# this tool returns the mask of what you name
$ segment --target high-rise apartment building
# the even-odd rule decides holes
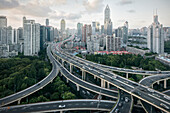
[[[147,42],[147,46],[150,50],[150,51],[155,53],[162,54],[164,53],[164,36],[165,36],[164,34],[163,25],[159,23],[158,19],[158,15],[156,14],[153,19],[154,19],[154,21],[148,28],[148,33]]]
[[[82,40],[82,36],[83,24],[81,23],[77,23],[77,37],[81,40]]]
[[[119,28],[115,30],[115,33],[116,37],[121,37],[122,39],[123,44],[127,44],[128,38],[128,24],[127,20],[124,24],[124,26],[118,27]]]
[[[40,24],[34,22],[36,21],[32,20],[26,20],[26,17],[23,22],[24,22],[24,31],[23,29],[24,33],[23,31],[24,43],[24,55],[28,56],[37,55],[38,55],[38,53],[40,50]]]
[[[0,16],[0,28],[7,27],[7,20],[6,16]]]
[[[106,36],[106,51],[119,51],[121,47],[121,38],[119,37],[111,36],[107,35],[109,36]]]
[[[87,42],[86,41],[87,37],[92,35],[92,29],[91,25],[84,24],[86,25],[83,26],[83,29],[82,32],[83,30],[82,35],[82,41],[80,42],[84,42],[86,45]]]

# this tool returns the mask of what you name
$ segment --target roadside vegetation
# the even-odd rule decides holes
[[[132,67],[136,67],[141,68],[144,70],[148,70],[153,71],[160,70],[165,71],[170,70],[170,67],[167,66],[158,61],[153,58],[146,58],[146,59],[144,58],[140,55],[127,54],[119,55],[111,55],[113,54],[106,55],[108,54],[103,55],[97,54],[99,55],[94,55],[90,54],[92,55],[86,55],[85,57],[87,60],[102,64],[106,65],[111,66],[117,67],[124,68],[132,69]],[[79,55],[76,56],[82,57],[80,53]]]
[[[18,56],[11,58],[1,58],[0,61],[0,98],[13,94],[29,87],[35,84],[47,76],[50,72],[52,68],[52,66],[47,58],[46,49],[42,50],[44,51],[40,51],[39,56],[25,56],[21,54],[18,55]],[[70,88],[65,85],[63,81],[58,77],[51,83],[44,88],[36,93],[34,96],[34,94],[30,95],[28,100],[23,103],[28,103],[41,102],[54,100],[63,99],[70,99],[75,98],[75,95],[70,92]]]

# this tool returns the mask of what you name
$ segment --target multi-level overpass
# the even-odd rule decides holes
[[[154,76],[150,76],[146,77],[139,82],[141,84],[145,85],[149,87],[152,87],[153,89],[153,84],[157,83],[158,84],[161,82],[159,81],[164,81],[164,87],[166,90],[167,86],[167,80],[170,79],[170,75],[156,75]],[[155,109],[156,108],[143,101],[141,101],[141,103],[144,109],[147,113],[157,113],[157,110]],[[168,95],[165,96],[166,99],[170,101],[170,97],[169,99],[167,98],[166,97],[168,97]],[[159,97],[159,95],[155,95],[153,96]],[[164,93],[165,95],[167,91]]]
[[[53,69],[51,73],[44,79],[35,85],[32,86],[22,91],[7,97],[0,99],[1,105],[1,106],[6,105],[13,102],[25,97],[41,89],[47,84],[53,80],[57,75],[58,71],[59,68],[63,76],[65,76],[68,80],[68,81],[72,82],[77,85],[77,90],[81,87],[82,87],[89,90],[94,92],[100,94],[114,98],[117,96],[117,92],[114,91],[109,89],[110,84],[113,85],[129,94],[140,99],[161,110],[166,112],[170,112],[170,110],[162,106],[161,104],[163,104],[169,107],[170,107],[170,105],[169,101],[164,98],[165,95],[159,92],[137,83],[112,73],[108,71],[106,71],[106,67],[107,69],[111,67],[109,67],[94,63],[91,62],[71,55],[65,52],[58,46],[57,47],[57,53],[52,47],[53,54],[52,56],[49,47],[48,48],[48,52],[47,52],[51,61],[53,65]],[[86,73],[89,73],[94,76],[94,79],[99,78],[101,81],[101,87],[89,83],[84,80]],[[82,71],[82,79],[80,79],[72,74],[72,70],[73,66],[74,66],[81,69]],[[118,72],[132,73],[130,72],[132,71],[133,75],[140,72],[135,72],[134,70],[128,70],[120,68],[122,69]],[[70,70],[68,71],[63,65],[65,62],[69,64],[70,64]],[[150,75],[151,73],[145,70],[145,74]],[[160,98],[153,96],[157,94]],[[118,70],[111,68],[113,69],[108,69],[111,70]],[[58,69],[56,66],[57,64],[59,67]],[[165,73],[170,73],[168,72],[164,72]],[[143,73],[141,71],[140,74]],[[162,72],[158,72],[161,74]],[[53,56],[54,54],[55,58]],[[78,108],[81,109],[81,108],[82,107]]]
[[[166,108],[161,105],[163,104],[169,107],[170,105],[169,101],[168,101],[164,98],[164,94],[163,94],[159,92],[154,90],[147,87],[131,81],[119,76],[116,76],[116,79],[115,76],[115,75],[111,73],[103,72],[105,71],[98,68],[90,65],[89,64],[89,60],[88,63],[86,62],[83,63],[81,60],[81,62],[78,60],[73,59],[72,56],[61,51],[61,48],[58,47],[58,52],[53,54],[56,54],[58,60],[60,59],[63,61],[60,63],[64,62],[68,62],[70,65],[71,63],[70,68],[73,65],[79,68],[83,71],[87,72],[95,76],[96,77],[100,78],[101,80],[102,86],[106,81],[109,84],[111,84],[128,93],[150,104],[166,112],[168,112],[170,111],[169,108]],[[153,94],[155,95],[159,95],[160,98],[153,96]],[[95,65],[94,62],[93,65]],[[104,80],[104,83],[102,83],[103,82]],[[152,92],[150,91],[152,90]],[[91,70],[92,69],[94,70]],[[105,85],[104,86],[105,88]]]

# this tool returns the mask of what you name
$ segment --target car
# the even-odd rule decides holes
[[[168,99],[169,100],[170,100],[170,96],[164,95],[164,98]]]
[[[104,78],[104,76],[102,75],[99,76],[102,78]]]
[[[118,105],[120,108],[122,106],[122,102],[121,101]]]
[[[121,98],[122,102],[124,99],[122,96]]]
[[[59,108],[65,108],[65,105],[59,105]]]
[[[149,88],[147,88],[148,91],[154,93],[154,90]]]
[[[116,108],[115,113],[119,113],[119,109],[117,109]]]
[[[89,70],[92,70],[90,67]]]
[[[121,83],[121,87],[124,87],[123,83],[122,85]]]
[[[129,98],[127,97],[125,97],[125,102],[128,102],[129,100]]]
[[[166,109],[168,109],[170,108],[166,105],[162,103],[160,105]]]
[[[141,95],[140,91],[139,93],[138,91],[138,95]]]

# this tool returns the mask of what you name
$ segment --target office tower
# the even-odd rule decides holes
[[[124,25],[125,26],[117,27],[119,28],[115,30],[115,33],[116,37],[121,37],[122,39],[123,44],[125,44],[126,46],[128,39],[128,22],[126,21]]]
[[[96,22],[92,22],[92,35],[96,35]]]
[[[17,29],[18,35],[18,43],[24,43],[23,33],[23,29],[24,28],[20,27]]]
[[[81,40],[82,40],[82,36],[83,24],[81,23],[77,23],[77,37]]]
[[[37,55],[38,55],[38,53],[40,50],[40,24],[34,22],[36,21],[32,20],[26,20],[25,18],[24,25],[24,30],[23,34],[24,40],[24,55],[28,56]]]
[[[109,36],[106,36],[106,51],[119,51],[121,47],[121,38],[119,37],[111,36],[107,35]]]
[[[54,28],[50,26],[46,26],[47,39],[45,39],[49,42],[53,41],[54,39]]]
[[[60,29],[61,27],[61,32],[62,34],[65,30],[66,24],[64,19],[62,19],[61,22],[60,26],[61,25]]]
[[[108,35],[112,35],[112,23],[110,17],[110,9],[108,5],[107,5],[105,9],[105,13],[104,16],[105,14],[104,19],[104,24],[105,34]]]
[[[46,19],[46,26],[49,26],[49,19]]]
[[[7,27],[7,20],[6,16],[0,16],[0,28]]]
[[[101,34],[104,34],[104,25],[101,25]]]
[[[18,42],[18,38],[17,29],[13,29],[13,44],[17,44]]]
[[[7,44],[7,28],[6,27],[2,27],[1,29],[0,27],[0,45],[3,44]]]
[[[154,19],[154,21],[148,28],[148,33],[147,42],[147,46],[150,50],[150,51],[155,53],[162,54],[164,53],[164,34],[163,25],[159,23],[158,19],[158,15],[156,14],[153,19]]]
[[[44,49],[44,45],[46,40],[46,35],[47,31],[46,33],[46,27],[44,26],[40,26],[40,48],[41,50]]]
[[[12,27],[10,26],[8,27],[7,28],[7,43],[8,45],[13,43],[13,36],[14,36]]]
[[[123,37],[123,43],[126,44],[128,40],[128,23],[127,20],[124,24],[125,28],[124,26]]]

